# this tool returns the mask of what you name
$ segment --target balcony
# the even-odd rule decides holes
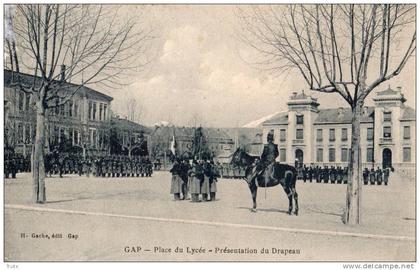
[[[385,138],[380,138],[379,140],[379,144],[393,144],[393,140],[392,137],[383,137]]]
[[[303,145],[304,143],[304,139],[294,139],[292,142],[293,145]]]

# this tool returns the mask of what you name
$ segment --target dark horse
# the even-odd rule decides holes
[[[256,160],[259,157],[252,156],[247,153],[243,147],[239,147],[232,156],[231,165],[245,169],[245,179],[247,182],[252,195],[253,205],[252,212],[256,212],[256,200],[258,187],[264,187],[266,188],[275,186],[279,184],[282,186],[289,199],[289,207],[288,214],[291,215],[293,210],[293,198],[295,202],[295,209],[294,214],[298,216],[298,196],[296,189],[297,170],[292,166],[285,164],[280,164],[276,162],[273,166],[269,166],[263,173],[258,174],[255,182],[252,178]],[[271,170],[268,173],[267,170]]]

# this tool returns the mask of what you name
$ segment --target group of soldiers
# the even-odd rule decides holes
[[[30,169],[31,165],[30,156],[25,157],[20,154],[14,153],[12,154],[7,154],[5,155],[4,166],[4,174],[5,178],[16,178],[16,174],[19,173],[26,172],[30,172],[31,168]]]
[[[369,183],[374,186],[376,182],[377,185],[382,185],[383,182],[386,185],[388,185],[390,171],[394,169],[387,167],[382,170],[378,167],[377,167],[376,171],[373,166],[370,171],[367,167],[363,171],[363,179],[365,186]]]
[[[348,167],[343,168],[339,166],[335,167],[336,166],[327,166],[321,167],[312,165],[308,167],[306,165],[302,165],[304,166],[298,169],[298,179],[304,180],[304,182],[308,181],[310,182],[315,181],[318,183],[324,182],[325,183],[347,183],[348,179]],[[369,184],[374,185],[376,184],[381,185],[383,182],[386,186],[388,184],[390,172],[390,168],[385,168],[382,170],[378,167],[376,170],[372,167],[370,171],[367,167],[363,171],[363,181],[365,185]]]
[[[346,167],[342,168],[341,166],[336,167],[334,166],[327,167],[329,166],[320,167],[322,166],[316,166],[312,165],[308,167],[305,165],[298,170],[298,179],[302,179],[305,183],[307,181],[311,182],[314,181],[318,183],[324,182],[325,183],[347,183],[348,179],[348,168]]]
[[[176,159],[170,172],[172,176],[170,194],[173,194],[175,200],[189,200],[189,194],[191,194],[191,202],[199,202],[201,197],[201,201],[216,201],[217,184],[217,180],[220,176],[218,168],[214,163],[213,160],[200,160]]]
[[[46,170],[46,174],[50,176],[57,173],[61,177],[65,174],[74,174],[90,176],[91,174],[97,177],[151,177],[153,170],[153,166],[148,158],[135,157],[131,158],[126,156],[118,155],[113,155],[105,157],[96,156],[89,156],[84,159],[81,155],[63,154],[58,155],[47,155],[45,164]]]

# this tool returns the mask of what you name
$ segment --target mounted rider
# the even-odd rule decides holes
[[[271,176],[271,169],[276,159],[279,155],[278,147],[277,144],[274,144],[274,136],[273,132],[271,132],[267,134],[267,144],[264,145],[264,149],[259,161],[256,166],[253,173],[252,172],[250,181],[251,180],[255,179],[255,178],[266,170],[266,168],[269,173],[269,176]]]

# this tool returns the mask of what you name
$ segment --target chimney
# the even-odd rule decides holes
[[[400,86],[397,87],[397,92],[401,93],[401,91],[402,87]]]
[[[367,116],[368,112],[368,108],[369,107],[365,106],[363,108],[363,115],[366,116]]]
[[[60,82],[65,82],[65,73],[66,67],[63,63],[63,65],[61,65],[60,76]]]
[[[293,98],[297,96],[297,92],[292,92],[292,96]]]
[[[339,116],[343,116],[344,109],[342,108],[344,107],[339,107],[338,110],[338,114]]]

